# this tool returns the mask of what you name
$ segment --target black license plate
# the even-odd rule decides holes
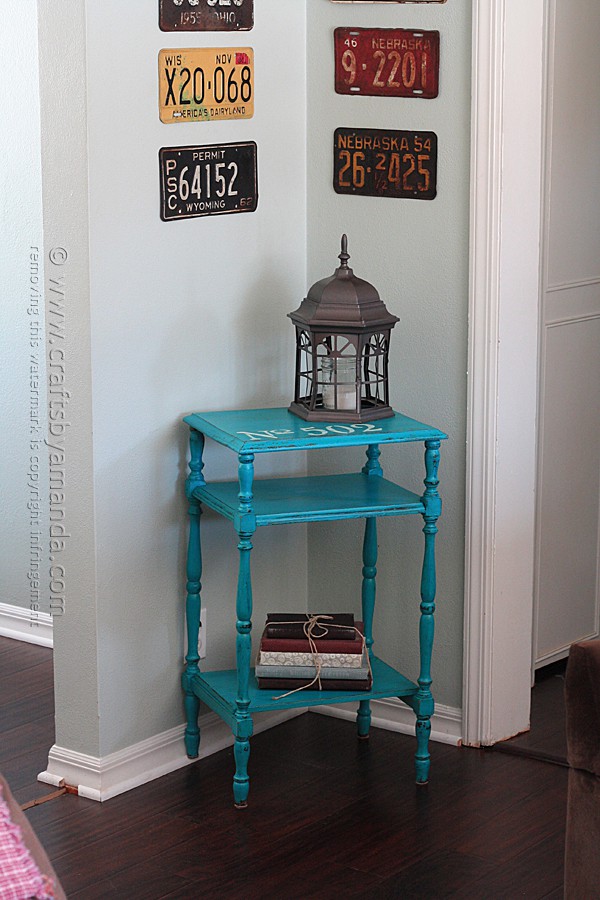
[[[234,31],[249,30],[253,29],[254,7],[254,0],[159,0],[159,27],[165,32],[184,31]]]
[[[337,193],[368,196],[430,200],[436,197],[437,181],[437,135],[428,131],[410,131],[338,128],[334,136],[334,188]]]
[[[161,218],[165,221],[218,214],[252,212],[256,210],[258,202],[257,171],[257,145],[253,142],[164,148],[159,151],[161,192]]]

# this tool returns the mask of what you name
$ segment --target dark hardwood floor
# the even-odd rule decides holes
[[[554,763],[568,767],[565,707],[565,675],[567,659],[565,659],[539,670],[536,674],[534,686],[532,690],[531,723],[530,730],[506,741],[495,745],[494,749],[498,751]]]
[[[102,804],[66,794],[26,812],[45,847],[69,897],[75,900],[190,898],[289,900],[315,898],[472,898],[517,898],[559,900],[562,896],[567,769],[546,762],[494,752],[432,744],[432,781],[420,789],[413,782],[414,739],[373,728],[370,742],[357,742],[353,724],[310,713],[253,738],[250,766],[252,786],[248,810],[234,810],[231,797],[232,753],[229,749]],[[52,789],[34,780],[45,765],[53,739],[51,651],[0,638],[0,767],[21,804]]]

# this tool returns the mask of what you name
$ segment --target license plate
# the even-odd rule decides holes
[[[159,7],[159,27],[164,31],[226,31],[249,30],[253,28],[254,0],[160,0]]]
[[[161,217],[164,221],[230,213],[254,212],[258,203],[257,172],[257,145],[253,142],[239,143],[163,148],[159,152],[161,192]]]
[[[437,135],[428,131],[419,132],[391,130],[337,128],[334,137],[334,188],[337,193],[368,196],[430,200],[436,196],[437,167]]]
[[[334,35],[335,49],[335,88],[337,93],[393,97],[420,97],[428,99],[437,97],[439,86],[439,55],[440,37],[438,31],[368,28],[337,28]]]
[[[332,2],[339,3],[388,3],[445,3],[447,0],[332,0]]]
[[[164,49],[159,52],[159,100],[160,120],[167,124],[252,118],[254,111],[254,57],[252,48],[196,48],[192,49]]]

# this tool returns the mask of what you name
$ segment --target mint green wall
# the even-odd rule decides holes
[[[49,613],[48,560],[48,474],[41,448],[34,440],[44,434],[47,414],[44,332],[42,221],[39,101],[37,86],[37,17],[36,0],[20,0],[18,15],[6,15],[0,30],[0,58],[10,61],[0,82],[0,107],[4,116],[0,135],[0,250],[0,362],[1,370],[0,419],[5,437],[11,435],[3,444],[0,486],[2,513],[0,520],[0,603],[29,609]]]
[[[322,0],[308,0],[308,284],[334,271],[341,232],[348,232],[351,263],[357,275],[374,283],[391,312],[401,317],[391,339],[391,395],[394,408],[448,431],[450,439],[443,448],[440,474],[444,507],[438,542],[438,611],[433,673],[436,700],[453,708],[461,705],[467,323],[470,106],[470,5],[468,0],[451,0],[445,5],[336,4]],[[333,30],[339,26],[433,28],[441,32],[440,96],[435,100],[350,97],[334,93]],[[332,189],[332,134],[337,126],[432,130],[439,136],[438,195],[432,202],[339,196]],[[379,655],[409,674],[417,675],[416,644],[422,538],[418,522],[406,520],[380,522],[378,592],[375,633]],[[314,526],[309,529],[309,605],[313,608],[359,609],[361,527],[351,523],[334,526]],[[418,491],[423,475],[421,450],[395,448],[381,455],[385,473]],[[332,457],[324,452],[320,458],[310,457],[309,464],[315,472],[331,471]],[[350,471],[362,465],[361,452],[348,453],[343,463]]]
[[[77,33],[63,55],[57,0],[44,0],[46,130],[52,168],[46,170],[47,236],[74,249],[69,271],[77,298],[71,310],[70,350],[74,423],[69,445],[74,475],[70,507],[78,538],[69,551],[69,606],[57,629],[57,744],[91,755],[107,755],[181,723],[183,716],[173,662],[182,651],[182,566],[185,549],[185,505],[181,492],[186,450],[180,416],[192,410],[287,404],[292,392],[293,330],[285,314],[297,306],[310,283],[334,270],[341,231],[347,231],[357,274],[374,282],[399,321],[392,344],[392,395],[396,408],[450,432],[441,471],[445,509],[440,540],[438,640],[434,672],[441,703],[460,705],[462,621],[463,512],[466,351],[470,25],[467,0],[429,6],[340,5],[324,0],[256,0],[256,29],[242,39],[256,51],[257,103],[253,121],[162,126],[156,110],[156,57],[160,47],[187,46],[189,37],[158,32],[155,4],[78,1]],[[351,523],[310,530],[308,549],[304,528],[267,529],[254,544],[256,626],[272,608],[319,607],[358,608],[361,536]],[[333,93],[332,33],[336,23],[438,27],[442,34],[442,93],[437,101],[348,98]],[[430,203],[338,197],[331,187],[332,132],[338,125],[432,129],[439,135],[438,199]],[[158,217],[158,149],[163,145],[256,139],[259,148],[260,202],[257,214],[164,223]],[[376,634],[381,655],[414,675],[421,537],[415,522],[386,520],[380,529],[380,608]],[[207,513],[204,589],[209,610],[207,667],[218,668],[233,664],[232,625],[237,561],[231,527]],[[418,489],[422,476],[421,453],[391,450],[382,458],[390,476]],[[236,470],[225,453],[209,448],[206,475],[229,478]],[[78,99],[78,129],[52,133],[52,120],[67,121],[69,97]],[[72,157],[74,191],[63,190],[70,173],[59,171],[62,140]],[[276,463],[281,474],[304,469],[304,460],[292,456]],[[194,36],[193,45],[235,44],[233,37]],[[78,97],[63,63],[77,61]],[[310,464],[326,472],[332,462],[326,452]],[[344,457],[348,470],[363,465],[360,453]],[[258,477],[275,471],[268,460],[257,464]],[[399,574],[410,589],[398,590]]]
[[[41,4],[45,157],[45,232],[50,246],[66,246],[70,255],[65,271],[71,287],[67,342],[73,425],[68,436],[68,517],[77,535],[64,557],[68,575],[67,609],[56,626],[57,745],[96,757],[107,755],[179,725],[184,720],[179,674],[182,659],[186,504],[183,493],[187,448],[182,417],[190,411],[285,404],[293,381],[293,333],[286,313],[295,307],[306,277],[305,3],[258,0],[254,28],[249,34],[167,34],[158,30],[158,4],[142,0],[78,0],[67,7],[59,0],[43,0]],[[240,46],[255,47],[257,108],[253,120],[165,125],[158,120],[157,59],[161,47]],[[160,220],[158,151],[162,146],[256,140],[259,160],[259,207],[252,215],[225,215],[165,223]],[[236,536],[230,524],[207,512],[203,520],[205,570],[203,600],[208,607],[206,668],[228,668],[235,661]],[[306,602],[306,529],[289,526],[257,536],[253,563],[257,624],[272,607],[291,609]],[[233,477],[237,473],[236,457],[212,445],[206,453],[207,478]],[[303,455],[290,454],[281,460],[258,460],[257,475],[305,471]],[[290,37],[284,44],[274,40],[285,29]]]
[[[98,678],[100,663],[98,651],[96,589],[96,538],[94,516],[94,476],[89,313],[89,245],[85,46],[85,0],[65,4],[57,0],[39,0],[38,10],[44,242],[48,255],[51,248],[65,248],[68,257],[59,274],[47,264],[47,277],[61,278],[64,292],[64,337],[58,346],[47,341],[47,354],[60,349],[59,359],[64,362],[65,388],[71,393],[64,442],[56,445],[64,451],[63,467],[65,486],[65,521],[71,538],[54,560],[64,570],[64,614],[54,616],[54,665],[56,744],[81,753],[98,756],[100,729],[98,705]],[[56,125],[69,121],[68,130]]]
[[[286,400],[293,367],[288,310],[293,307],[305,275],[305,3],[282,4],[280,0],[260,0],[250,34],[175,34],[158,31],[157,4],[142,0],[91,2],[86,3],[87,31],[91,313],[98,616],[101,751],[103,755],[179,724],[182,710],[176,664],[183,651],[184,550],[187,506],[182,493],[187,434],[180,417],[193,410],[278,405]],[[158,151],[161,146],[253,140],[258,144],[260,200],[256,214],[217,216],[163,223],[158,210]],[[256,61],[255,116],[250,120],[164,125],[158,119],[156,77],[160,48],[198,46],[249,46],[254,47]],[[227,668],[235,664],[235,598],[238,557],[234,529],[208,512],[203,519],[203,601],[207,607],[207,669]],[[257,624],[274,603],[288,609],[306,595],[306,533],[288,528],[256,536],[253,566]],[[212,446],[207,453],[206,477],[215,478],[237,474],[236,457]],[[303,471],[304,459],[289,457],[282,461],[260,460],[257,473]],[[131,83],[118,66],[106,66],[108,47],[135,77]],[[285,45],[274,40],[285,28],[290,35]]]

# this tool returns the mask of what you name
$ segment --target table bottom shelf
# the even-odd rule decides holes
[[[418,686],[375,656],[372,660],[373,684],[370,691],[335,690],[321,690],[305,689],[278,700],[274,698],[286,690],[271,690],[259,689],[254,673],[254,668],[250,671],[249,693],[250,704],[248,710],[250,714],[260,712],[320,705],[359,702],[365,700],[393,697],[406,698],[412,697],[418,691]],[[193,679],[191,685],[195,694],[210,707],[228,721],[232,720],[236,710],[237,682],[237,671],[233,669],[202,673]]]

